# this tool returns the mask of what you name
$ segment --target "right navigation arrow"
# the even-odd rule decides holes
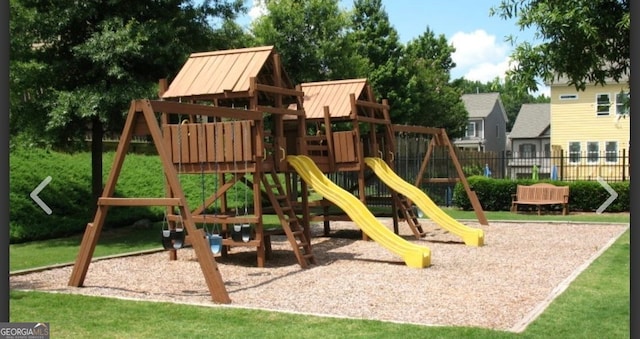
[[[597,180],[610,195],[608,199],[602,204],[600,205],[596,211],[597,214],[601,214],[618,196],[618,193],[614,190],[612,188],[609,184],[602,179],[602,178],[598,177]]]

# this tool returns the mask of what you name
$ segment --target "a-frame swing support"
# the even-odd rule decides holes
[[[178,208],[182,217],[184,229],[191,236],[191,243],[195,252],[213,301],[219,303],[230,303],[231,301],[218,268],[213,254],[204,236],[192,236],[203,234],[197,229],[178,178],[177,172],[170,159],[169,151],[164,145],[161,131],[150,101],[146,100],[134,100],[131,104],[109,176],[102,194],[98,201],[98,207],[92,223],[87,224],[78,255],[75,262],[68,285],[78,287],[83,286],[108,210],[110,206],[173,206]],[[113,198],[117,181],[132,137],[140,134],[151,135],[152,139],[162,163],[167,184],[173,194],[169,197],[161,198]]]
[[[393,125],[394,132],[403,132],[425,134],[433,136],[423,159],[416,178],[415,186],[420,187],[425,182],[436,182],[440,183],[445,182],[454,183],[458,181],[461,182],[470,201],[480,225],[488,225],[488,221],[485,215],[482,207],[475,193],[471,188],[467,180],[455,151],[455,149],[448,136],[444,128],[438,128],[418,126]],[[458,178],[436,178],[426,179],[424,176],[430,159],[434,149],[436,146],[445,147],[456,170]]]

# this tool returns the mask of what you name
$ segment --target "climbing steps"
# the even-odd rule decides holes
[[[273,168],[270,172],[266,172],[262,177],[262,182],[271,203],[279,219],[283,229],[292,247],[299,264],[302,268],[306,268],[311,264],[315,264],[315,259],[312,252],[310,238],[301,225],[300,219],[297,216],[289,198],[281,183],[277,174]],[[271,177],[271,183],[269,180]]]
[[[398,194],[399,206],[400,217],[405,219],[413,233],[416,238],[419,239],[425,236],[425,234],[416,214],[416,210],[413,205],[405,196]]]

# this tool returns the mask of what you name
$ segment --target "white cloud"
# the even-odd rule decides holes
[[[477,30],[471,33],[459,32],[454,34],[450,41],[456,50],[451,56],[456,65],[452,72],[452,77],[457,78],[462,76],[466,79],[475,81],[476,80],[484,82],[490,81],[498,77],[503,80],[505,72],[509,67],[509,55],[510,50],[506,44],[500,44],[496,42],[496,37],[483,30]]]
[[[497,63],[485,62],[473,65],[468,68],[464,75],[464,78],[471,81],[479,81],[483,83],[493,81],[497,76],[502,81],[504,80],[505,74],[509,67],[509,59],[507,58],[502,61]]]
[[[250,17],[251,21],[253,21],[259,17],[264,15],[267,14],[267,10],[265,2],[262,0],[253,0],[252,3],[251,7],[248,13],[249,17]]]
[[[451,57],[457,65],[463,68],[480,63],[488,62],[503,61],[510,50],[504,45],[496,43],[496,37],[487,33],[483,30],[477,30],[471,33],[459,32],[455,34],[450,40],[456,50]]]
[[[496,36],[488,34],[486,31],[480,29],[470,33],[460,32],[453,35],[449,42],[454,46],[456,50],[452,55],[452,59],[456,63],[456,67],[452,71],[452,78],[454,79],[462,77],[471,81],[479,81],[483,83],[492,81],[497,77],[504,82],[506,71],[512,68],[510,56],[511,50],[508,43],[497,43]],[[538,91],[532,94],[536,96],[542,94],[550,96],[550,88],[541,82],[538,87]]]

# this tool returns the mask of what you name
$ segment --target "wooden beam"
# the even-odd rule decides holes
[[[381,110],[385,109],[389,109],[389,106],[384,104],[374,102],[370,101],[356,100],[355,104],[358,106],[376,109]]]
[[[192,218],[191,212],[188,208],[186,198],[181,186],[176,169],[171,161],[170,150],[165,148],[163,141],[162,133],[156,119],[155,114],[151,106],[147,101],[142,110],[150,130],[152,138],[158,152],[170,188],[175,198],[179,199],[181,203],[179,207],[180,213],[183,219],[183,224],[188,234],[195,234],[199,232]],[[213,254],[208,243],[204,237],[196,237],[192,244],[213,301],[220,303],[230,303],[231,301],[219,271]]]
[[[389,123],[389,121],[383,118],[378,118],[363,116],[358,116],[357,119],[360,122],[364,122],[382,125],[388,125]]]
[[[98,206],[92,222],[87,224],[68,284],[70,286],[79,287],[83,285],[93,255],[108,211],[108,206]],[[115,190],[115,186],[123,164],[133,134],[134,124],[140,112],[140,108],[137,101],[132,101],[128,113],[114,159],[107,181],[103,190],[102,197],[108,197],[112,196]]]
[[[279,108],[275,107],[265,106],[258,105],[256,108],[257,111],[262,112],[276,114],[285,115],[302,116],[306,115],[304,110],[295,110],[284,108]]]
[[[120,198],[106,197],[102,197],[98,199],[98,205],[105,206],[181,206],[181,201],[177,198]]]
[[[165,113],[186,115],[191,116],[200,115],[209,117],[226,118],[230,118],[242,120],[262,120],[262,112],[257,112],[252,110],[238,109],[225,107],[195,104],[182,103],[170,101],[161,101],[143,100],[150,107],[153,112],[160,112]]]
[[[268,85],[256,83],[256,85],[255,90],[263,92],[267,92],[269,93],[300,97],[298,96],[304,96],[304,92],[293,89],[290,89],[284,88]]]
[[[482,207],[475,193],[471,188],[467,180],[460,163],[455,152],[455,150],[446,133],[444,127],[439,135],[441,139],[443,144],[447,147],[450,156],[456,169],[461,182],[468,196],[480,224],[483,225],[488,225],[488,221],[485,215]]]

